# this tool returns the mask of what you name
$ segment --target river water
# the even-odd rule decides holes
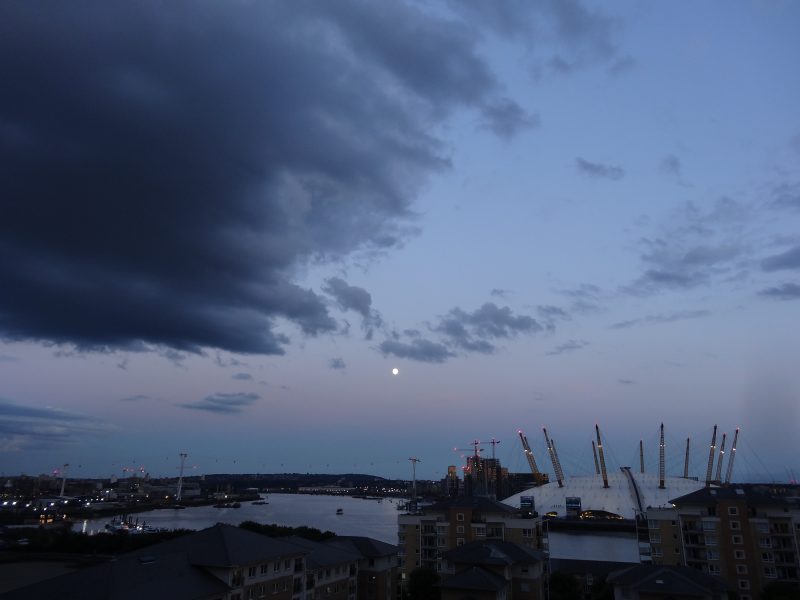
[[[179,510],[171,509],[131,513],[130,518],[158,528],[200,530],[221,522],[236,525],[244,521],[291,526],[308,526],[324,531],[328,530],[340,535],[366,536],[393,544],[397,544],[397,499],[385,499],[381,501],[338,496],[295,494],[271,494],[261,498],[269,503],[265,505],[254,505],[249,502],[242,502],[240,508],[215,508],[211,506],[191,507]],[[73,526],[74,530],[92,534],[103,531],[110,518],[79,520]],[[335,513],[340,507],[343,512],[342,516]]]

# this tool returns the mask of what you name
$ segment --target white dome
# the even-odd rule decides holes
[[[568,478],[560,489],[557,482],[531,488],[501,501],[516,508],[520,508],[520,497],[533,497],[536,511],[542,516],[553,511],[560,517],[566,516],[566,497],[577,497],[581,498],[581,510],[606,511],[632,520],[640,510],[636,495],[637,489],[642,509],[672,507],[669,500],[688,494],[704,487],[705,483],[696,480],[673,477],[665,477],[665,489],[659,489],[659,478],[656,474],[640,473],[630,470],[636,485],[636,490],[631,483],[627,474],[623,472],[613,472],[608,474],[608,488],[604,488],[602,477],[598,475]]]

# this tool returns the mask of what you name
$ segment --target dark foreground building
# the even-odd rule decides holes
[[[211,600],[255,600],[261,598],[278,600],[394,600],[397,547],[367,538],[336,538],[323,542],[270,537],[228,525],[218,524],[211,528],[160,543],[110,561],[10,591],[0,596],[2,600],[28,600],[57,598],[65,600],[126,600],[130,599]],[[359,587],[363,580],[368,583],[379,579],[391,582],[384,586],[373,586],[361,594]]]

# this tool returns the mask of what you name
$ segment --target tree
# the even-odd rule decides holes
[[[439,576],[433,569],[426,567],[421,567],[412,571],[409,576],[409,580],[407,588],[408,600],[440,600]]]

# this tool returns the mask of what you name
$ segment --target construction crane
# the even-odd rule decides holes
[[[518,434],[520,438],[522,445],[524,451],[532,474],[536,476],[541,474],[532,451],[528,442],[527,438],[522,430],[518,430]]]
[[[175,500],[177,503],[181,503],[182,497],[183,479],[184,473],[185,461],[188,456],[188,454],[184,452],[179,453],[180,459],[180,469],[176,492]]]
[[[496,440],[493,436],[491,440],[491,441],[487,442],[492,445],[492,459],[495,459],[495,449],[496,445],[501,443],[501,440]]]
[[[731,449],[731,453],[729,459],[728,465],[725,478],[725,483],[729,484],[731,479],[733,468],[734,461],[736,454],[736,448],[738,440],[739,430],[737,426],[735,433]]]

